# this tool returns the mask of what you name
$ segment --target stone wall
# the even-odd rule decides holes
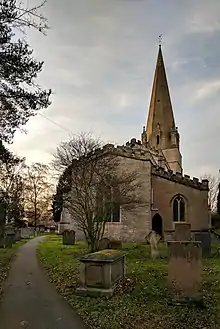
[[[182,195],[185,201],[186,207],[186,219],[191,225],[191,230],[204,230],[209,228],[209,221],[208,198],[208,189],[200,189],[197,187],[189,186],[158,176],[152,174],[153,201],[153,205],[154,213],[158,212],[161,216],[163,220],[163,230],[173,230],[174,228],[173,218],[172,203],[173,198],[178,194]]]
[[[137,195],[139,195],[143,204],[138,204],[132,209],[121,209],[121,222],[111,223],[107,223],[106,228],[105,236],[111,238],[124,241],[143,241],[145,237],[151,229],[151,161],[142,161],[137,159],[127,158],[121,157],[121,161],[123,169],[124,170],[138,171],[139,175],[138,180],[139,178],[140,185],[136,191]]]
[[[143,203],[143,205],[139,204],[132,209],[121,208],[121,222],[112,222],[106,224],[106,230],[104,236],[114,239],[118,240],[127,241],[143,241],[145,237],[151,229],[151,209],[150,205],[151,193],[151,162],[146,159],[140,160],[135,157],[133,158],[119,156],[119,161],[121,161],[121,169],[126,170],[137,171],[139,174],[139,178],[140,186],[137,190],[137,195],[140,195]],[[73,219],[68,212],[68,210],[64,207],[60,224],[60,231],[66,229],[74,230],[76,233],[76,241],[83,240],[84,236],[82,232],[79,231],[76,224]]]

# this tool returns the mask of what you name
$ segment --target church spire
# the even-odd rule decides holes
[[[162,149],[166,148],[170,148],[172,144],[171,137],[171,132],[175,130],[175,124],[171,101],[164,63],[162,52],[161,45],[159,45],[159,49],[156,66],[153,85],[150,103],[146,129],[146,136],[147,142],[151,145]]]
[[[159,44],[159,48],[156,66],[150,103],[148,117],[147,121],[146,130],[142,135],[148,146],[158,149],[163,151],[164,155],[171,152],[164,151],[175,148],[180,157],[178,161],[176,161],[180,163],[177,167],[181,168],[181,156],[179,152],[179,134],[177,129],[175,123],[171,100],[169,90],[166,74],[164,62],[162,53],[161,44]],[[179,169],[174,171],[180,171]]]

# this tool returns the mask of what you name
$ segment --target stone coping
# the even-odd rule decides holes
[[[125,257],[125,253],[121,251],[117,250],[109,249],[104,249],[106,250],[99,251],[94,253],[88,254],[84,256],[79,260],[84,263],[87,262],[95,262],[110,263],[114,262],[119,259],[123,257]]]

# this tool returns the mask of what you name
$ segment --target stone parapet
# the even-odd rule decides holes
[[[201,181],[199,181],[199,179],[194,177],[191,179],[189,175],[183,175],[180,173],[175,173],[172,171],[171,170],[165,171],[164,168],[159,167],[155,166],[152,166],[152,174],[158,176],[184,185],[189,186],[196,189],[208,191],[209,190],[208,183],[209,183],[208,180],[204,179]]]
[[[151,152],[151,150],[150,150],[141,144],[141,141],[137,141],[134,137],[131,141],[126,143],[126,145],[115,146],[114,144],[107,144],[105,145],[101,148],[97,149],[93,152],[88,153],[89,158],[91,156],[101,156],[111,154],[116,156],[120,156],[139,160],[143,161],[147,161],[151,160],[153,163]]]

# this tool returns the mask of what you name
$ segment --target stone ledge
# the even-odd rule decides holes
[[[82,263],[91,262],[96,262],[101,263],[99,262],[106,263],[112,263],[121,258],[123,258],[125,257],[125,253],[117,250],[110,249],[106,249],[101,251],[100,251],[90,254],[88,254],[82,257],[80,260]]]
[[[83,288],[85,287],[79,287],[76,289],[76,293],[77,295],[87,297],[87,296],[92,297],[109,297],[113,296],[113,295],[115,288],[103,289],[89,287]]]

